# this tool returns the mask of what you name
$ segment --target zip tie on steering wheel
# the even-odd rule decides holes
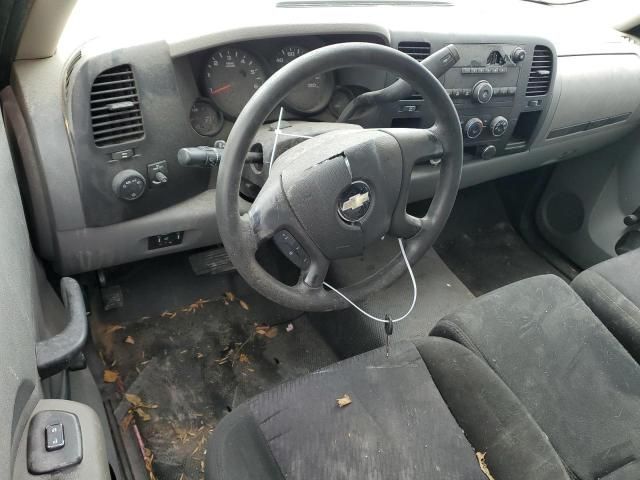
[[[411,305],[406,313],[397,319],[391,319],[392,323],[400,322],[410,315],[414,308],[417,298],[417,287],[415,277],[409,261],[408,260],[401,238],[398,238],[400,249],[412,282],[413,290],[413,299]],[[375,321],[386,324],[389,323],[389,319],[383,319],[373,316],[362,309],[338,290],[326,282],[323,282],[323,285],[335,292],[365,316]]]
[[[390,319],[387,315],[387,318],[383,319],[373,316],[362,309],[338,290],[326,282],[322,284],[336,293],[365,316],[375,321],[386,324],[399,322],[409,316],[414,309],[417,298],[417,287],[415,277],[409,261],[408,260],[401,238],[398,238],[400,249],[412,282],[413,290],[413,300],[407,312],[397,319]],[[294,137],[304,138],[308,139],[312,137],[281,132],[280,128],[284,109],[281,107],[275,132],[274,142],[269,163],[269,174],[273,165],[279,135]]]

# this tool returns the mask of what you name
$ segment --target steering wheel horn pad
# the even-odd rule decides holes
[[[459,185],[462,163],[462,136],[456,111],[444,88],[425,67],[410,57],[389,47],[365,43],[343,43],[320,48],[293,60],[269,78],[254,95],[238,118],[228,138],[225,157],[218,174],[216,202],[219,231],[232,263],[249,284],[271,300],[291,308],[310,311],[324,311],[346,308],[349,304],[335,293],[324,289],[322,283],[332,260],[360,255],[367,246],[388,234],[406,238],[405,250],[410,262],[414,263],[431,247],[444,225],[453,205]],[[239,214],[239,190],[244,159],[260,126],[294,86],[312,76],[332,70],[353,66],[369,66],[387,70],[409,82],[423,96],[435,115],[436,122],[430,129],[368,129],[328,132],[300,143],[279,156],[271,166],[269,177],[246,215]],[[293,253],[299,252],[300,279],[294,287],[284,284],[265,271],[254,257],[260,243],[284,233]],[[427,214],[421,219],[406,214],[412,171],[416,162],[441,157],[440,180]],[[377,272],[341,291],[355,302],[389,285],[405,272],[404,262],[399,254]]]

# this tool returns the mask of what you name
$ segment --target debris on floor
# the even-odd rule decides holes
[[[92,322],[99,324],[91,331],[104,364],[103,385],[116,406],[114,414],[123,432],[127,432],[136,446],[138,433],[144,449],[138,448],[148,470],[150,480],[204,479],[204,464],[207,440],[218,422],[240,403],[278,384],[334,363],[337,359],[305,316],[277,305],[243,287],[238,290],[224,289],[206,292],[156,278],[157,272],[148,272],[153,281],[134,275],[121,282],[129,307],[105,312],[95,307]],[[144,297],[158,310],[144,311]]]
[[[264,337],[270,338],[274,338],[278,333],[278,327],[276,326],[262,325],[257,325],[255,329],[256,333],[256,334],[266,336]]]
[[[344,394],[344,395],[336,400],[337,401],[337,405],[341,408],[345,407],[351,404],[353,402],[348,394]]]
[[[481,470],[487,478],[489,480],[495,480],[495,479],[492,475],[486,463],[485,456],[486,458],[486,452],[476,452],[476,457],[478,461]]]
[[[119,377],[119,376],[118,372],[111,370],[105,369],[103,373],[103,381],[106,383],[112,383],[116,382]]]

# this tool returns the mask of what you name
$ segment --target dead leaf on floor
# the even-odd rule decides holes
[[[242,353],[241,353],[239,357],[239,361],[240,363],[244,363],[246,364],[250,363],[249,357],[246,354]]]
[[[278,328],[277,326],[273,326],[271,327],[267,325],[258,325],[255,329],[256,334],[260,335],[265,336],[268,338],[274,338],[278,333]]]
[[[134,407],[140,407],[149,409],[153,409],[158,408],[158,404],[144,402],[141,397],[135,394],[129,393],[124,394],[126,400]]]
[[[111,334],[119,330],[121,330],[125,329],[125,327],[121,325],[112,325],[108,327],[107,327],[105,331],[105,334]]]
[[[145,411],[141,408],[140,409],[139,407],[135,409],[135,413],[144,421],[149,421],[151,418],[151,416]]]
[[[236,297],[234,293],[230,292],[225,292],[224,295],[224,300],[228,302],[234,302],[236,299]]]
[[[175,318],[177,314],[175,312],[165,311],[160,315],[160,316],[164,318],[168,318],[171,319]]]
[[[476,456],[481,470],[487,478],[489,480],[495,480],[495,479],[492,475],[486,463],[485,456],[486,458],[486,452],[476,452]]]
[[[130,393],[125,393],[125,396],[126,400],[134,406],[138,406],[142,403],[142,399],[138,395]]]
[[[145,467],[146,469],[149,474],[149,479],[152,480],[156,480],[157,477],[155,475],[153,471],[153,464],[154,456],[150,449],[146,448],[144,448],[144,459]]]
[[[337,405],[341,408],[345,407],[352,403],[352,401],[349,395],[348,394],[344,394],[344,395],[336,400],[337,401]]]
[[[104,370],[103,375],[103,381],[106,383],[113,383],[117,381],[119,376],[119,373],[115,371],[111,370]]]
[[[226,363],[230,360],[234,353],[234,351],[233,349],[229,349],[225,355],[221,358],[216,360],[216,363],[218,363],[218,365],[222,365]]]
[[[249,309],[249,307],[247,303],[242,300],[239,300],[239,304],[243,309],[248,311]]]
[[[133,420],[133,414],[130,412],[128,412],[121,422],[121,429],[126,432],[131,424]]]
[[[124,343],[131,344],[131,345],[135,344],[135,341],[133,337],[131,336],[127,336],[124,341]]]
[[[196,358],[198,359],[202,359],[205,355],[203,353],[199,352],[196,353]]]
[[[194,313],[198,310],[203,308],[205,304],[206,304],[212,301],[209,299],[204,299],[200,298],[193,303],[188,306],[181,309],[182,312],[189,313]]]

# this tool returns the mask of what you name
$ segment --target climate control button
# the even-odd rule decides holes
[[[494,118],[491,122],[489,126],[490,131],[492,136],[499,137],[503,135],[506,131],[509,125],[508,121],[504,116],[499,116]]]
[[[480,136],[483,130],[484,125],[481,119],[477,118],[472,118],[465,123],[464,130],[465,136],[470,139],[474,139]]]
[[[475,101],[479,103],[484,104],[490,101],[493,95],[493,87],[487,80],[482,80],[477,82],[473,88],[472,96]]]

